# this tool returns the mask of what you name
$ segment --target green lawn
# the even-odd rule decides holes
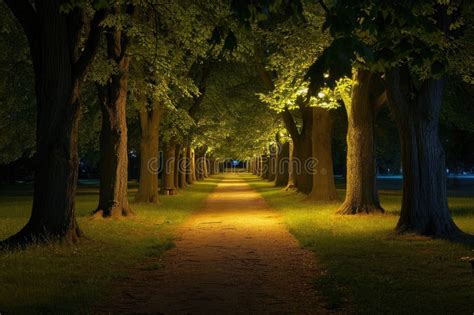
[[[129,219],[111,220],[97,219],[91,220],[88,216],[97,205],[98,189],[85,187],[79,189],[77,199],[77,207],[78,223],[89,239],[75,246],[65,246],[53,245],[49,247],[33,248],[20,252],[4,254],[0,257],[0,313],[84,313],[93,305],[103,300],[106,296],[106,289],[111,280],[126,277],[127,266],[131,266],[148,257],[161,255],[163,251],[173,246],[172,240],[174,229],[192,212],[201,206],[205,198],[214,188],[219,180],[217,176],[195,184],[177,196],[162,196],[160,205],[131,205],[137,216]],[[0,239],[4,239],[19,230],[27,221],[31,207],[31,191],[27,188],[10,187],[6,189],[3,187],[0,197]],[[131,198],[135,189],[131,188]]]
[[[401,191],[380,191],[381,203],[387,211],[386,215],[362,216],[343,216],[334,214],[338,205],[316,205],[306,202],[303,195],[273,187],[269,182],[256,181],[254,176],[244,175],[252,186],[257,189],[274,209],[281,212],[289,229],[302,245],[312,250],[324,270],[322,276],[314,282],[325,296],[329,307],[337,311],[369,314],[408,314],[412,313],[435,314],[474,314],[474,274],[469,265],[459,259],[464,256],[474,256],[474,251],[464,246],[439,240],[433,240],[412,236],[399,237],[393,233],[398,217],[401,200]],[[452,197],[449,201],[455,222],[465,231],[474,234],[474,198]],[[344,191],[340,190],[341,199]]]

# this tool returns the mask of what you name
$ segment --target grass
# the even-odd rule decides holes
[[[258,191],[273,208],[281,213],[290,231],[299,241],[301,245],[313,251],[323,269],[322,275],[315,280],[315,284],[325,297],[329,308],[335,311],[368,314],[448,314],[474,314],[474,274],[469,264],[459,259],[464,256],[474,256],[474,251],[462,245],[410,235],[401,237],[393,233],[398,218],[401,201],[401,191],[380,191],[381,203],[387,211],[386,215],[344,216],[335,214],[338,204],[317,205],[306,202],[303,195],[273,187],[270,183],[256,180],[251,175],[245,175],[250,184]],[[453,217],[457,225],[465,231],[474,234],[474,198],[464,197],[450,197],[449,202]],[[339,189],[341,199],[345,191]]]
[[[192,212],[196,210],[202,205],[205,198],[215,187],[220,178],[215,177],[198,182],[177,196],[162,196],[160,205],[131,204],[136,216],[129,219],[111,220],[98,219],[92,220],[88,216],[97,205],[99,191],[94,187],[83,187],[78,190],[76,206],[79,225],[89,239],[75,246],[62,246],[58,244],[47,247],[39,247],[0,256],[0,313],[87,313],[91,306],[107,298],[107,286],[115,279],[125,279],[127,275],[127,266],[132,266],[149,257],[159,256],[166,250],[173,247],[173,233],[176,227]],[[1,191],[0,198],[0,239],[4,239],[18,231],[28,220],[31,207],[31,189],[27,188],[10,187]],[[155,262],[145,268],[160,268]],[[130,196],[137,190],[132,188]]]

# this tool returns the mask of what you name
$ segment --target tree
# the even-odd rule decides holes
[[[198,151],[200,146],[208,146],[208,160],[212,161],[213,157],[224,161],[231,158],[245,160],[253,156],[262,154],[265,147],[274,142],[274,136],[277,126],[277,121],[271,110],[260,101],[256,93],[263,91],[262,83],[252,66],[243,62],[233,61],[223,61],[215,63],[209,78],[204,98],[201,105],[201,109],[195,120],[197,124],[195,131],[195,143],[197,144],[196,157],[203,153]]]
[[[313,182],[322,179],[321,174],[315,175],[314,164],[317,157],[313,156],[313,146],[318,144],[314,143],[312,139],[313,129],[316,123],[313,119],[314,98],[306,97],[309,82],[305,78],[306,70],[328,44],[329,38],[327,33],[321,32],[321,28],[323,20],[322,11],[317,5],[304,1],[298,9],[298,19],[280,17],[287,13],[277,12],[262,24],[258,31],[265,40],[265,47],[256,51],[257,58],[264,60],[263,66],[257,66],[269,92],[262,95],[262,99],[280,114],[285,125],[293,141],[295,160],[295,168],[296,186],[298,190],[309,194],[312,190]],[[320,161],[332,161],[331,152],[324,152],[316,148],[318,154],[325,155]],[[317,124],[318,128],[325,127],[330,129],[330,124]],[[328,131],[323,131],[319,134],[332,134]],[[262,53],[267,52],[268,57]],[[323,118],[317,114],[317,118]]]
[[[128,156],[126,111],[130,57],[128,53],[131,37],[126,31],[136,7],[131,4],[126,4],[124,9],[120,3],[116,3],[112,9],[112,13],[104,23],[110,28],[106,34],[106,45],[107,59],[112,62],[116,68],[105,85],[98,87],[98,91],[102,116],[102,125],[100,135],[100,187],[99,202],[97,208],[94,212],[94,216],[111,217],[129,216],[133,214],[128,201]],[[119,19],[124,14],[128,21],[123,26]]]
[[[312,140],[313,144],[312,149],[312,156],[317,159],[317,163],[314,168],[312,191],[309,196],[313,201],[322,202],[328,202],[337,200],[337,194],[334,180],[331,143],[332,141],[332,120],[330,110],[318,106],[313,108],[313,121]]]
[[[276,142],[276,148],[277,146],[275,164],[276,164],[275,185],[277,187],[281,186],[285,187],[288,183],[289,177],[289,173],[288,169],[289,165],[289,144],[288,140],[282,143],[282,136],[280,136],[280,133],[277,133]]]
[[[6,3],[22,26],[28,40],[35,79],[37,110],[36,152],[37,164],[35,179],[32,214],[28,223],[21,231],[1,243],[1,247],[9,248],[58,239],[70,242],[76,242],[82,234],[76,222],[74,204],[78,171],[78,161],[77,141],[80,106],[80,90],[83,79],[97,50],[100,31],[99,25],[106,13],[97,6],[93,18],[88,17],[85,8],[78,6],[68,7],[66,1],[55,0],[35,2],[34,6],[27,0],[7,0]],[[83,41],[82,33],[87,32],[87,38]]]
[[[410,232],[435,237],[459,240],[468,240],[472,239],[462,233],[451,219],[447,202],[444,152],[438,138],[438,127],[445,73],[449,69],[451,53],[458,50],[456,40],[462,33],[462,29],[470,15],[471,6],[460,2],[428,1],[418,1],[414,3],[387,2],[368,0],[355,3],[348,1],[339,1],[326,7],[326,25],[335,39],[319,60],[311,67],[310,74],[315,85],[322,81],[322,77],[311,72],[322,67],[330,68],[335,77],[347,71],[355,60],[361,61],[373,72],[382,72],[389,106],[397,124],[400,137],[403,172],[403,195],[401,213],[397,228],[398,233]]]
[[[342,100],[345,106],[348,119],[346,172],[347,170],[346,183],[346,194],[344,202],[338,209],[338,213],[345,214],[350,214],[384,212],[379,201],[376,185],[375,133],[375,116],[378,105],[384,101],[384,99],[378,101],[374,96],[376,88],[374,82],[376,80],[375,75],[367,70],[361,69],[355,69],[353,74],[352,81],[348,79],[341,79],[337,89]]]
[[[140,175],[138,192],[135,197],[135,202],[139,202],[158,203],[158,177],[157,171],[159,163],[158,155],[159,147],[159,129],[164,110],[162,105],[155,103],[150,106],[144,106],[139,109],[141,131],[140,144]]]

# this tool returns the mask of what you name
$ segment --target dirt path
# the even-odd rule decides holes
[[[209,196],[203,209],[190,217],[179,229],[175,248],[166,252],[161,262],[164,267],[154,270],[138,270],[132,272],[131,278],[116,285],[118,296],[114,299],[112,308],[106,310],[114,312],[183,314],[278,313],[320,314],[325,312],[317,291],[313,290],[312,283],[318,272],[312,254],[300,248],[297,242],[284,226],[279,216],[267,206],[262,197],[250,187],[239,174],[226,174],[213,193]]]

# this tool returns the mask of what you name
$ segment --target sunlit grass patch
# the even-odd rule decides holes
[[[165,250],[173,247],[173,231],[192,212],[199,209],[207,196],[215,187],[219,179],[215,177],[197,183],[175,196],[161,196],[161,201],[159,205],[131,204],[136,216],[123,219],[90,219],[89,214],[96,208],[98,199],[97,189],[80,188],[77,197],[77,213],[79,225],[87,237],[77,245],[71,246],[54,245],[31,248],[25,251],[2,254],[0,258],[0,312],[23,313],[84,313],[90,311],[90,306],[99,302],[105,298],[107,285],[114,279],[127,279],[127,266],[132,266],[144,259],[161,256]],[[27,222],[31,208],[31,196],[23,191],[16,196],[11,192],[3,192],[0,196],[0,238],[3,239],[15,233]],[[133,190],[129,197],[133,197]]]
[[[442,313],[471,314],[474,310],[474,276],[470,265],[460,259],[464,256],[474,256],[474,251],[462,245],[412,235],[398,236],[393,232],[397,222],[401,201],[401,191],[381,191],[380,196],[382,205],[387,212],[382,215],[343,216],[335,214],[338,204],[317,205],[306,202],[304,195],[272,187],[271,183],[253,180],[250,184],[260,192],[268,203],[276,210],[282,213],[289,230],[299,241],[301,245],[314,251],[325,272],[315,280],[315,285],[326,296],[328,308],[359,313],[386,313],[403,314],[414,313],[437,314]],[[455,223],[465,231],[474,234],[474,197],[450,197],[449,202]],[[340,190],[338,194],[342,197],[344,192]]]

